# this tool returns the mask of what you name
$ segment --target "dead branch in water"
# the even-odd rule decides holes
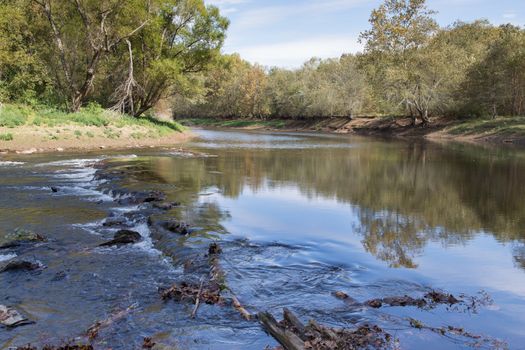
[[[195,306],[191,315],[191,318],[195,318],[196,314],[200,304],[200,296],[202,291],[204,280],[205,279],[201,279],[201,282],[198,293],[197,294],[196,303],[195,301]]]

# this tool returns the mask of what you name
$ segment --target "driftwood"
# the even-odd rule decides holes
[[[200,304],[200,297],[202,290],[204,281],[205,280],[201,279],[201,283],[197,295],[195,303],[195,306],[191,315],[191,318],[195,318],[196,314]]]
[[[244,319],[248,320],[252,320],[253,316],[244,308],[235,294],[225,283],[225,274],[223,270],[220,265],[219,256],[222,252],[221,247],[217,243],[213,243],[209,245],[208,251],[210,270],[210,276],[211,280],[217,283],[224,289],[228,290],[231,297],[233,307],[239,312]]]
[[[101,329],[106,328],[112,325],[112,324],[125,317],[134,310],[138,305],[134,304],[123,310],[118,311],[112,314],[106,319],[102,321],[98,321],[88,328],[86,334],[88,338],[92,340],[97,338],[99,333]]]
[[[275,338],[286,350],[295,350],[299,349],[312,350],[364,349],[388,349],[392,344],[392,337],[376,325],[371,325],[363,324],[354,329],[339,329],[327,327],[319,324],[314,320],[311,320],[305,327],[301,322],[291,311],[284,309],[284,320],[280,322],[276,321],[270,313],[258,313],[259,320],[265,331]]]
[[[268,333],[274,338],[287,350],[305,350],[305,342],[299,337],[291,331],[280,325],[270,313],[264,312],[260,312],[258,316],[259,321],[267,333]]]

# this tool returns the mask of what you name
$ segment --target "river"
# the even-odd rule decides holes
[[[180,349],[261,349],[278,344],[255,322],[244,321],[235,309],[222,305],[202,305],[194,319],[189,318],[193,304],[160,300],[159,291],[183,280],[200,280],[202,271],[187,269],[188,262],[203,254],[212,240],[222,245],[220,260],[227,284],[249,312],[269,311],[280,318],[284,306],[296,313],[304,322],[312,319],[329,326],[351,328],[366,322],[376,324],[391,334],[402,349],[462,349],[475,346],[525,349],[525,151],[517,149],[385,140],[334,135],[196,130],[198,137],[179,149],[104,151],[85,155],[60,153],[50,155],[4,156],[0,161],[0,236],[21,227],[45,235],[48,241],[0,250],[0,264],[17,259],[34,259],[46,267],[37,271],[0,273],[0,304],[15,307],[35,323],[12,329],[0,328],[0,350],[23,345],[57,344],[83,335],[92,324],[128,310],[104,328],[93,342],[95,349],[140,349],[145,336]],[[439,305],[433,308],[387,306],[382,308],[352,307],[332,294],[341,291],[361,302],[375,298],[410,295],[417,298],[432,289],[487,302],[474,308]],[[108,217],[126,219],[123,225],[140,233],[143,239],[137,244],[108,248],[97,246],[111,238],[116,228],[103,225]],[[165,212],[154,211],[149,204],[137,204],[121,199],[134,191],[160,191],[181,204]],[[178,218],[193,228],[188,236],[153,233],[146,222],[149,215],[161,219]],[[437,334],[430,327],[460,327],[477,337]],[[409,324],[412,318],[429,327],[421,329]]]

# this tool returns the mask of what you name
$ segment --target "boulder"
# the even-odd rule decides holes
[[[3,236],[4,237],[0,236],[0,249],[3,249],[16,247],[24,243],[33,242],[40,242],[45,241],[45,237],[41,235],[28,230],[16,229],[16,230]]]
[[[100,244],[101,247],[108,246],[123,245],[128,244],[132,244],[136,243],[140,241],[142,237],[141,236],[138,232],[130,230],[119,230],[114,236],[113,240]]]
[[[0,273],[8,272],[13,271],[33,271],[41,268],[42,266],[40,263],[36,262],[29,261],[23,260],[12,260],[7,263],[1,266],[0,269]]]

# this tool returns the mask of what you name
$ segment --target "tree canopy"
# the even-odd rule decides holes
[[[183,117],[296,118],[371,115],[396,115],[412,117],[413,123],[428,124],[432,116],[470,117],[525,114],[525,29],[512,25],[495,26],[484,20],[469,23],[459,22],[441,28],[434,18],[435,12],[427,7],[425,0],[386,0],[370,14],[370,26],[359,35],[364,47],[363,52],[330,59],[313,58],[297,69],[265,67],[245,61],[238,55],[220,53],[229,23],[216,7],[206,5],[203,0],[0,0],[0,101],[20,101],[26,103],[46,103],[76,111],[83,105],[95,102],[106,108],[137,116],[147,113],[161,101],[172,105],[174,115]]]

